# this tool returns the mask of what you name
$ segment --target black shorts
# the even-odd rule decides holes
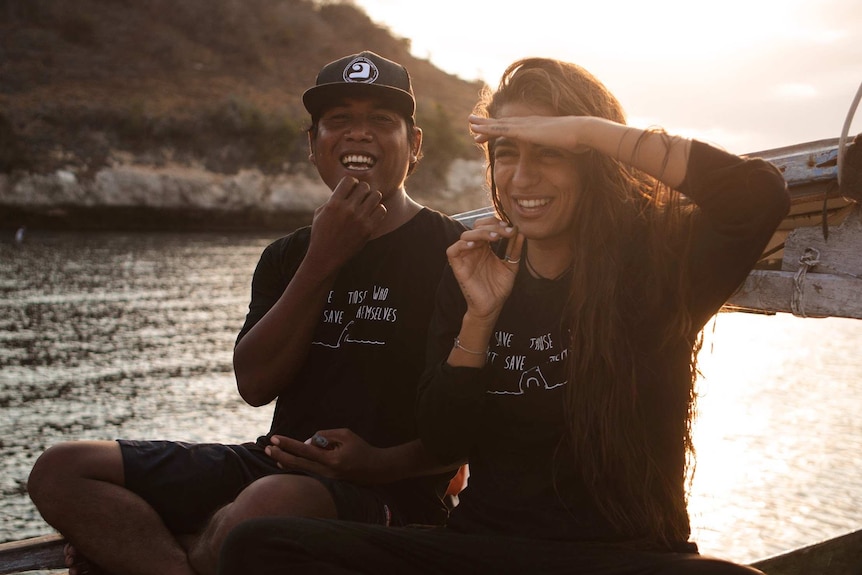
[[[201,444],[167,441],[150,441],[118,440],[122,453],[126,487],[140,496],[153,507],[173,533],[182,534],[199,532],[215,511],[235,499],[242,489],[261,477],[276,474],[294,473],[314,477],[328,489],[335,503],[339,519],[385,525],[402,525],[404,521],[394,502],[382,487],[366,487],[309,473],[286,471],[276,466],[275,462],[257,444],[249,443],[239,445]]]

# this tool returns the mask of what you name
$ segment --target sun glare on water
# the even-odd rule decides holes
[[[858,469],[862,461],[862,431],[855,415],[862,406],[862,361],[857,347],[862,338],[862,326],[858,320],[799,318],[784,313],[773,316],[739,313],[720,314],[705,332],[705,342],[699,358],[698,411],[692,434],[698,457],[689,505],[694,537],[704,552],[728,556],[735,549],[747,549],[747,555],[730,557],[744,562],[849,531],[860,520],[853,496],[843,496],[858,487]],[[826,515],[831,533],[814,519]]]

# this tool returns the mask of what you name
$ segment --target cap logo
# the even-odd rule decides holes
[[[372,83],[377,80],[379,73],[378,69],[374,63],[366,57],[361,56],[352,60],[345,68],[343,74],[344,81],[350,83]]]

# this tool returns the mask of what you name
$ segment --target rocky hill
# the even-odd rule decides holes
[[[323,63],[368,48],[409,66],[418,100],[417,120],[425,132],[425,157],[407,185],[412,195],[431,206],[452,213],[484,204],[479,154],[466,135],[465,120],[482,85],[440,71],[428,61],[410,56],[410,43],[371,21],[361,9],[348,2],[295,0],[0,0],[0,227],[23,225],[72,228],[219,229],[291,228],[328,195],[307,162],[305,129],[308,119],[299,99]]]

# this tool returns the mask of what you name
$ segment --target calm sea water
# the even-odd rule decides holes
[[[26,495],[26,478],[38,454],[52,444],[67,439],[166,438],[194,441],[244,441],[267,431],[272,407],[252,408],[242,402],[235,390],[231,367],[232,343],[245,315],[252,272],[262,249],[273,237],[242,235],[188,234],[33,234],[16,246],[10,237],[0,240],[0,459],[0,542],[50,533]],[[862,527],[862,321],[842,319],[802,319],[783,314],[773,316],[722,313],[709,327],[701,359],[699,415],[695,428],[698,463],[690,501],[694,535],[703,552],[745,562]]]

